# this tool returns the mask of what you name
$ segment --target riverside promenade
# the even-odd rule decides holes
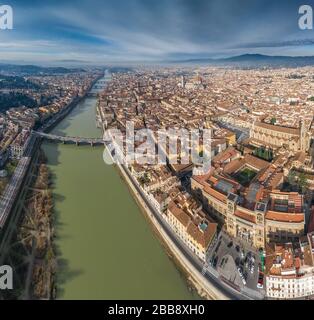
[[[136,200],[145,212],[147,217],[156,229],[164,242],[177,261],[182,267],[197,289],[199,294],[202,296],[212,300],[250,300],[250,297],[228,286],[220,280],[218,274],[214,274],[214,270],[210,270],[210,267],[204,265],[204,263],[195,256],[175,234],[162,215],[154,207],[150,202],[147,196],[137,181],[132,175],[128,168],[125,164],[117,163],[117,166],[119,171],[134,195]],[[107,145],[106,150],[112,158],[112,156],[109,145]],[[121,151],[116,151],[120,154],[119,156],[121,160]],[[113,157],[111,161],[115,162]]]
[[[119,164],[118,165],[119,170],[131,189],[137,201],[145,211],[147,216],[160,235],[167,246],[188,275],[194,280],[192,281],[197,288],[200,295],[206,296],[206,298],[213,300],[224,300],[237,299],[224,289],[220,290],[202,275],[203,266],[201,262],[186,251],[183,247],[184,243],[180,244],[180,240],[176,238],[171,229],[167,226],[165,221],[162,221],[163,218],[156,212],[147,199],[126,166]]]

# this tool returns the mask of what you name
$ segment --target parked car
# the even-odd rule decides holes
[[[258,283],[257,284],[257,288],[262,289],[263,289],[264,285],[264,275],[263,273],[259,273]]]
[[[219,241],[215,250],[214,251],[215,255],[217,253],[220,247],[221,243],[221,241]]]
[[[242,275],[243,277],[243,268],[242,267],[238,267],[237,269],[241,277]]]
[[[213,261],[213,268],[216,268],[217,266],[218,260],[218,256],[216,256]]]

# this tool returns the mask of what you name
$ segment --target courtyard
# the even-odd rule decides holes
[[[234,177],[239,183],[245,187],[249,185],[250,183],[254,178],[257,174],[257,172],[253,170],[248,167],[246,167],[242,169],[235,174]]]

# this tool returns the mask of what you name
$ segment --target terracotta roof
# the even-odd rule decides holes
[[[219,153],[213,160],[213,162],[223,162],[237,155],[239,152],[234,149],[236,148],[230,147],[228,148],[222,152]]]
[[[222,202],[226,202],[227,196],[223,194],[218,191],[217,191],[209,186],[205,186],[204,189],[205,192],[210,195]]]
[[[215,223],[208,223],[208,225],[205,231],[203,233],[192,221],[187,228],[187,233],[197,242],[204,248],[206,249],[210,243],[217,230],[217,224]]]
[[[235,211],[235,216],[236,216],[243,219],[248,221],[252,223],[256,223],[256,221],[255,216],[249,214],[245,212],[238,210]]]
[[[255,122],[255,127],[259,127],[274,131],[282,132],[283,133],[287,133],[293,135],[299,135],[300,132],[298,128],[285,127],[283,126],[274,125],[262,122],[257,122],[256,124]]]
[[[245,165],[245,160],[243,159],[236,159],[227,164],[224,168],[224,172],[227,174],[231,174],[237,171]]]
[[[183,226],[187,227],[190,221],[190,217],[172,201],[172,202],[169,204],[168,209],[176,218]]]
[[[249,154],[246,154],[244,158],[246,164],[250,165],[260,170],[265,168],[269,166],[270,164],[270,163],[264,160],[258,158]]]
[[[237,171],[246,165],[248,165],[259,170],[261,170],[266,168],[271,164],[268,162],[253,156],[249,154],[246,154],[243,159],[238,159],[234,160],[227,164],[224,168],[224,172],[228,174],[231,174]]]
[[[285,222],[297,223],[301,223],[304,222],[304,214],[296,213],[298,214],[293,213],[293,214],[277,212],[273,211],[267,211],[266,214],[266,219],[271,220]]]

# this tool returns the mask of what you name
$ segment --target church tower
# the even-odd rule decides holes
[[[181,86],[184,90],[185,88],[186,81],[184,75],[182,75],[181,80]]]
[[[304,121],[300,121],[299,123],[300,137],[300,150],[304,152],[306,152],[309,146],[308,145],[309,140],[308,137],[307,131],[305,126]]]

